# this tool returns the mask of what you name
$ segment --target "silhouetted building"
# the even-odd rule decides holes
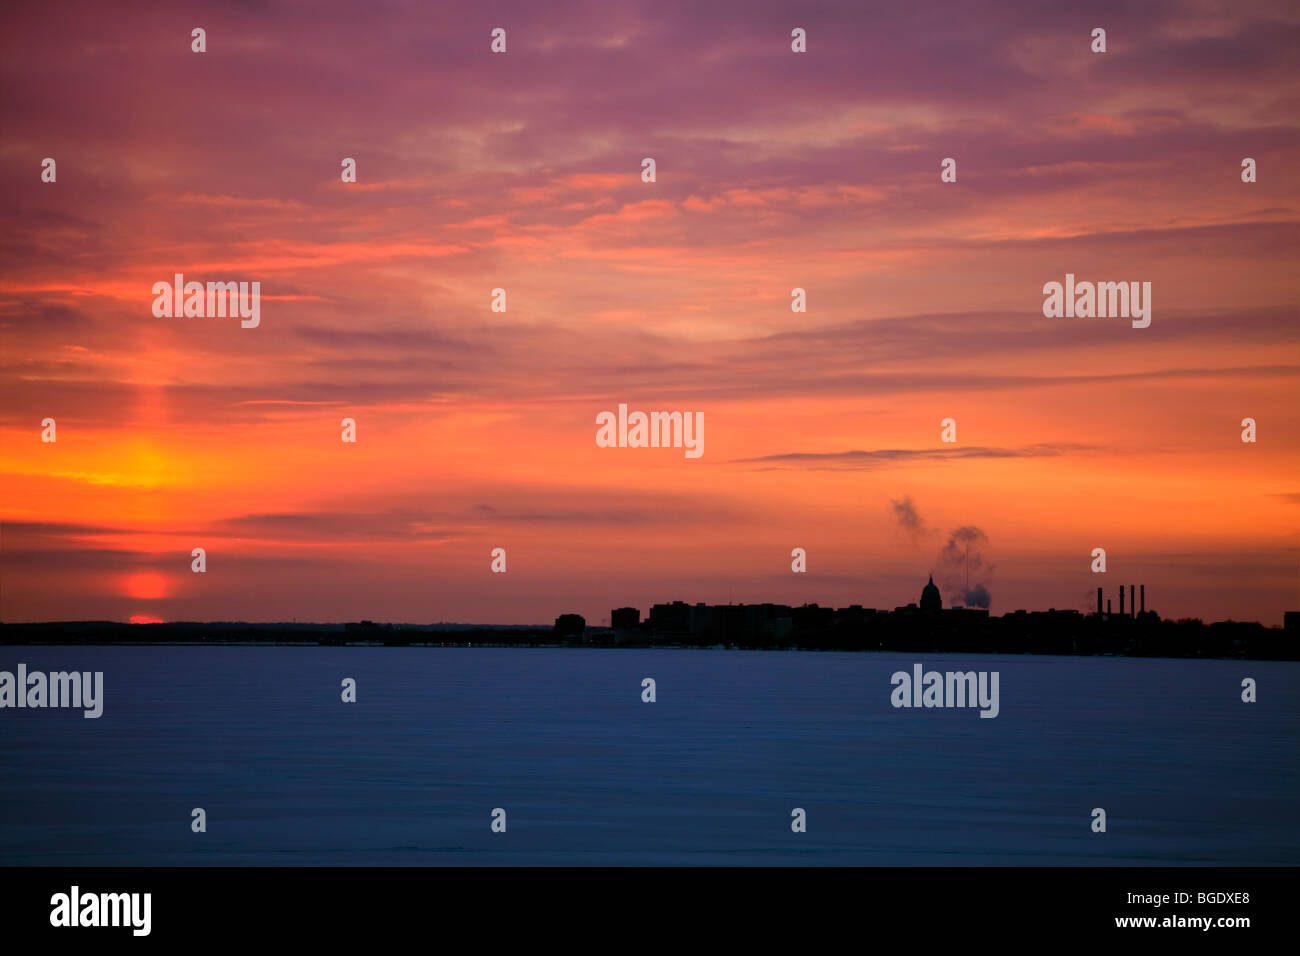
[[[644,640],[645,635],[641,626],[639,609],[631,607],[626,607],[611,610],[611,625],[615,644],[639,643]]]
[[[919,606],[921,611],[926,612],[934,612],[942,610],[942,603],[939,590],[933,581],[932,573],[928,583],[923,589],[920,600]]]
[[[555,621],[555,633],[557,637],[562,639],[571,638],[581,639],[584,635],[586,630],[586,623],[584,618],[577,614],[562,614]]]
[[[640,624],[640,613],[638,608],[630,607],[625,607],[611,610],[611,627],[615,629],[631,629],[638,628]]]
[[[657,604],[652,606],[648,619],[653,631],[657,636],[668,635],[688,636],[691,632],[692,607],[681,601],[675,601],[670,604]]]

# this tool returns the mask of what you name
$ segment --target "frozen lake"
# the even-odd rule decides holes
[[[1300,864],[1300,663],[1152,659],[652,650],[241,647],[0,647],[0,669],[104,671],[103,717],[85,720],[79,710],[0,709],[0,864],[125,865],[831,864],[876,865]],[[889,676],[920,661],[926,669],[1000,672],[1000,714],[981,720],[978,709],[895,709]],[[207,833],[191,833],[191,808],[207,810]],[[1243,677],[1258,681],[1258,703],[1241,702]],[[1092,808],[1107,810],[1107,833],[1090,832]],[[340,702],[340,681],[357,680],[357,703]],[[807,833],[791,832],[791,810],[807,810]],[[507,832],[490,832],[492,809],[506,810]],[[657,702],[642,703],[642,678],[656,680]]]

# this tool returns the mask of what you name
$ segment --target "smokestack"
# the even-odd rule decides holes
[[[1120,617],[1125,616],[1125,597],[1124,586],[1121,585],[1119,591],[1119,613]]]
[[[1145,586],[1144,584],[1140,586],[1141,607],[1141,611],[1144,615],[1145,611]]]
[[[1131,616],[1136,617],[1135,587],[1132,585],[1129,586],[1130,608],[1130,612]]]
[[[1102,591],[1102,587],[1097,587],[1097,613],[1099,617],[1102,615],[1103,604],[1102,597],[1103,599]]]

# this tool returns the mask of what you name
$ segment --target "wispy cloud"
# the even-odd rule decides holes
[[[765,464],[795,468],[850,470],[869,470],[897,464],[964,459],[1005,459],[1054,457],[1067,454],[1091,453],[1098,449],[1094,446],[1071,443],[1042,443],[1018,448],[1003,448],[968,446],[938,447],[922,449],[896,449],[856,450],[828,453],[784,453],[737,460],[741,464]],[[900,505],[895,503],[896,515]]]

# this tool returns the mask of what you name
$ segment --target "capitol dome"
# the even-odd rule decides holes
[[[919,604],[921,611],[937,611],[942,609],[942,603],[939,590],[934,583],[932,573],[928,583],[923,589]]]

